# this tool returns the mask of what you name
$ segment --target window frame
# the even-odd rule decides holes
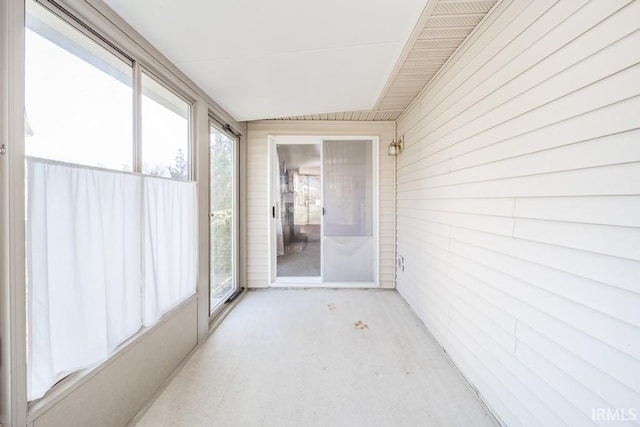
[[[134,171],[141,174],[152,176],[158,176],[145,173],[143,171],[142,130],[142,93],[143,89],[142,78],[143,74],[152,79],[159,85],[164,88],[184,102],[188,105],[188,117],[187,121],[188,135],[187,151],[184,156],[188,162],[188,175],[185,180],[169,177],[164,178],[185,181],[195,181],[195,164],[194,113],[194,101],[168,83],[147,67],[134,61],[134,94],[135,98],[134,105],[134,149],[135,153],[134,162]]]
[[[239,226],[240,190],[239,159],[240,153],[239,149],[240,143],[240,137],[227,129],[215,118],[209,115],[208,122],[207,153],[207,175],[210,176],[211,166],[210,144],[212,128],[225,135],[233,141],[232,180],[232,271],[234,284],[232,290],[225,296],[225,300],[212,307],[211,304],[211,247],[210,234],[211,228],[209,213],[210,215],[211,203],[210,197],[211,191],[211,184],[210,180],[208,181],[207,196],[207,225],[208,271],[208,305],[209,319],[210,323],[214,321],[226,305],[226,301],[240,290],[240,249]]]
[[[26,4],[30,3],[32,7],[41,7],[55,19],[59,19],[65,24],[70,26],[132,68],[132,142],[132,168],[131,172],[151,176],[158,176],[143,172],[142,163],[143,158],[142,145],[142,75],[144,74],[156,83],[170,92],[188,105],[188,122],[187,151],[184,156],[188,162],[188,175],[185,180],[168,177],[164,178],[185,181],[195,181],[195,155],[194,108],[196,100],[195,96],[171,83],[171,79],[164,77],[158,69],[142,59],[137,59],[134,55],[130,55],[110,41],[108,37],[91,28],[80,19],[63,7],[48,0],[25,0],[25,30],[26,28],[26,17],[30,11]],[[92,168],[96,165],[88,165]]]
[[[102,30],[91,28],[88,24],[104,18],[80,12],[66,3],[59,4],[51,0],[22,0],[19,7],[23,19],[16,24],[22,29],[22,38],[12,42],[24,44],[24,33],[27,28],[26,18],[28,13],[27,3],[31,2],[33,7],[43,7],[47,13],[69,25],[119,59],[132,64],[132,166],[132,172],[118,171],[156,177],[156,175],[142,173],[141,150],[141,122],[142,72],[188,104],[188,136],[186,157],[189,163],[187,180],[166,177],[159,178],[181,181],[196,181],[197,143],[197,118],[195,107],[199,95],[179,76],[174,73],[165,65],[168,61],[163,58],[156,60],[151,52],[140,48],[139,42],[126,40],[119,44],[132,47],[120,49],[112,39],[118,40],[121,35],[107,36]],[[25,368],[15,380],[17,391],[21,399],[12,414],[28,423],[32,422],[55,405],[60,399],[82,386],[84,382],[103,369],[115,362],[121,353],[148,334],[151,330],[163,324],[175,313],[198,298],[197,292],[166,313],[155,325],[143,328],[123,343],[119,347],[108,359],[93,367],[72,372],[52,387],[43,398],[26,402],[26,327],[28,323],[26,301],[26,266],[26,260],[23,255],[26,242],[24,226],[24,209],[19,208],[11,219],[11,227],[15,229],[11,239],[12,257],[22,259],[14,264],[19,268],[12,268],[11,274],[15,276],[14,286],[22,296],[18,299],[16,307],[10,307],[13,316],[20,319],[15,333],[17,337],[16,349],[11,351],[18,364],[23,361]],[[23,207],[26,196],[24,160],[24,120],[22,112],[20,118],[22,134],[20,149],[13,149],[10,153],[12,162],[17,164],[9,174],[18,182],[15,196],[23,201],[14,205]],[[24,102],[24,93],[16,97],[18,102]],[[24,65],[24,50],[18,53]],[[22,74],[21,79],[24,83],[24,66],[21,66]],[[115,169],[96,167],[100,169],[114,170]],[[11,124],[18,123],[16,118]]]

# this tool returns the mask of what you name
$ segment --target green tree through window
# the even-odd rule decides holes
[[[222,133],[212,129],[210,139],[210,198],[211,276],[211,308],[217,305],[234,288],[233,277],[233,193],[234,141]]]

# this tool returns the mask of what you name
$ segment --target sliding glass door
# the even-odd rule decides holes
[[[333,286],[340,285],[368,286],[377,282],[376,184],[377,180],[375,149],[377,142],[374,138],[351,138],[291,137],[272,137],[271,216],[271,279],[274,284],[296,285],[329,283]]]
[[[237,289],[237,204],[236,173],[237,141],[235,137],[222,131],[212,122],[210,126],[210,207],[209,211],[210,227],[210,311],[212,312],[227,300]]]

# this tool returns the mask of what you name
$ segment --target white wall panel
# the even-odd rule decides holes
[[[268,188],[268,135],[365,136],[379,136],[379,210],[378,214],[379,224],[379,273],[380,287],[392,289],[395,285],[395,235],[394,158],[387,155],[387,147],[395,135],[393,122],[382,122],[308,121],[296,120],[292,121],[274,120],[249,122],[247,144],[248,155],[247,178],[247,234],[248,238],[247,283],[249,288],[269,287],[268,258],[268,250],[269,244],[268,227],[270,215]]]
[[[567,2],[508,0],[498,5],[398,120],[399,135],[405,135],[405,151],[397,158],[398,254],[405,258],[405,271],[398,270],[398,289],[502,421],[509,425],[596,425],[591,409],[630,410],[640,399],[640,108],[640,2],[624,0]]]

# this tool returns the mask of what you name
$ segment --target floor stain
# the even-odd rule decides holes
[[[333,304],[328,304],[328,307],[329,311],[333,311],[336,310],[336,306]]]
[[[359,320],[354,324],[354,326],[355,328],[361,330],[368,329],[368,325]]]

